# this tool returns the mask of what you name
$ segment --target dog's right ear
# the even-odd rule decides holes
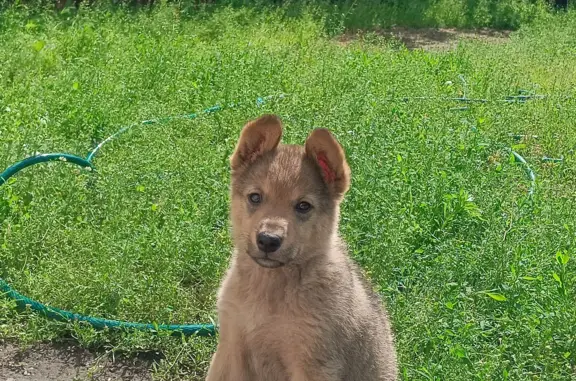
[[[252,163],[258,158],[276,148],[280,142],[282,134],[282,123],[276,115],[266,114],[256,119],[251,121],[246,124],[242,130],[237,146],[230,160],[232,170],[236,170]]]
[[[305,150],[308,157],[315,161],[322,174],[323,180],[334,193],[337,198],[341,198],[348,191],[350,184],[350,169],[347,163],[343,148],[330,131],[324,128],[316,128],[307,139],[305,145]]]

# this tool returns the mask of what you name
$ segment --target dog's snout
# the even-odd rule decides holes
[[[257,237],[257,243],[260,250],[264,252],[269,253],[274,252],[279,249],[282,243],[282,238],[277,235],[264,232],[260,232]]]

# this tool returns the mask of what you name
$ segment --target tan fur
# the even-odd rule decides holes
[[[271,115],[266,115],[245,125],[231,160],[232,173],[231,190],[231,213],[234,254],[218,295],[219,332],[220,340],[208,372],[207,381],[380,381],[397,380],[396,356],[389,320],[381,302],[347,254],[347,249],[338,234],[339,205],[350,184],[350,172],[343,149],[329,131],[322,129],[314,130],[304,146],[279,144],[282,132],[281,120]],[[262,232],[281,238],[281,248],[272,252],[261,251],[257,242]],[[302,213],[303,201],[313,206],[308,212]]]

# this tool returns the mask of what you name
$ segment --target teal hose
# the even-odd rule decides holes
[[[215,334],[216,330],[215,326],[211,324],[201,325],[159,325],[119,321],[81,315],[45,305],[22,295],[13,289],[4,281],[0,278],[0,292],[5,294],[9,298],[15,300],[18,308],[24,310],[28,308],[49,319],[64,322],[84,322],[89,324],[94,328],[98,330],[109,329],[118,329],[148,331],[170,331],[174,334],[206,336],[211,336]]]
[[[527,162],[521,155],[514,151],[510,151],[514,157],[516,161],[522,163],[524,167],[530,181],[530,186],[528,190],[528,194],[530,197],[534,194],[536,187],[536,176],[532,169]]]
[[[25,296],[13,289],[10,285],[0,278],[0,293],[15,301],[19,310],[28,308],[50,319],[65,322],[84,322],[99,330],[104,329],[124,329],[156,332],[161,331],[170,331],[174,334],[209,336],[213,335],[217,332],[217,328],[214,324],[166,325],[159,325],[148,323],[141,323],[112,320],[78,314],[48,306]],[[217,105],[206,109],[199,113],[185,114],[176,116],[147,120],[124,127],[98,144],[84,159],[75,155],[64,153],[53,153],[43,154],[27,158],[10,166],[0,174],[0,186],[4,185],[11,177],[28,167],[50,161],[60,161],[74,164],[88,170],[96,170],[92,162],[97,152],[105,145],[133,127],[140,125],[146,125],[162,123],[177,119],[194,119],[203,114],[210,114],[224,109],[224,107]],[[512,150],[515,159],[524,165],[531,183],[529,191],[530,196],[534,193],[536,184],[536,176],[523,157]],[[475,102],[485,103],[489,101],[482,99],[449,98],[444,100],[470,103]],[[257,99],[257,107],[274,98],[282,99],[286,96],[282,94],[278,96],[270,96]],[[401,98],[405,102],[411,99],[420,100],[433,99],[428,97]],[[509,97],[504,102],[517,102],[516,97]],[[237,104],[233,103],[228,106],[234,108]],[[525,97],[520,101],[525,101],[529,97]]]
[[[24,309],[28,308],[50,319],[65,322],[75,321],[80,322],[86,322],[96,329],[115,328],[143,330],[157,331],[166,330],[187,335],[195,334],[201,336],[206,336],[213,335],[216,329],[214,325],[160,325],[135,323],[104,319],[95,317],[85,316],[45,305],[39,302],[22,295],[10,287],[10,285],[0,278],[0,292],[9,298],[15,300],[16,304],[19,309]],[[74,155],[63,153],[51,153],[49,154],[43,154],[27,158],[11,166],[0,174],[0,186],[6,183],[10,178],[26,168],[31,166],[50,161],[57,161],[68,162],[89,170],[94,170],[93,165],[87,160]]]
[[[74,155],[63,153],[50,153],[48,154],[43,154],[27,158],[7,168],[4,172],[0,173],[0,186],[7,182],[8,179],[17,173],[28,167],[41,163],[51,161],[58,161],[69,162],[90,170],[94,169],[93,165],[89,161]]]

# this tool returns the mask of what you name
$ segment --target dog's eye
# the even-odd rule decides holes
[[[296,206],[296,210],[301,213],[307,213],[312,207],[310,203],[303,201],[301,202],[299,202]]]
[[[249,194],[249,199],[252,204],[259,204],[261,201],[261,195],[257,193],[253,193]]]

